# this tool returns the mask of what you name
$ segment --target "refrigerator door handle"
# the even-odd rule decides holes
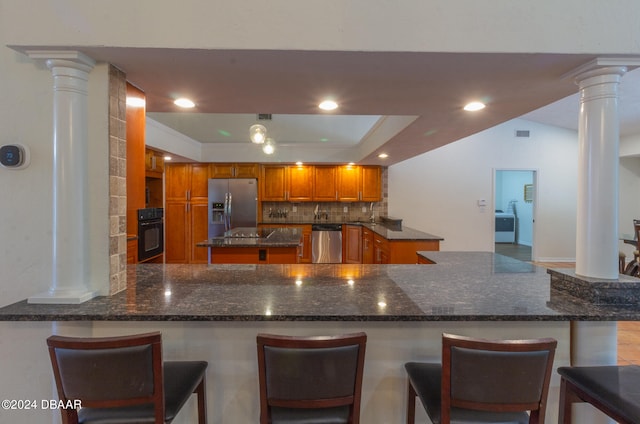
[[[225,193],[224,208],[224,220],[225,232],[227,232],[229,230],[228,225],[229,227],[229,222],[228,199],[228,193]]]
[[[228,193],[228,216],[229,226],[229,230],[231,230],[231,226],[232,208],[232,194],[230,193]]]

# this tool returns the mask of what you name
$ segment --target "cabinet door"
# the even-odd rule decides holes
[[[312,235],[312,229],[311,225],[306,225],[302,227],[302,253],[299,260],[300,263],[311,263],[312,261],[311,239]]]
[[[209,164],[190,164],[191,170],[191,174],[189,198],[190,201],[203,201],[206,203],[208,199],[208,190],[209,168]]]
[[[360,174],[361,170],[359,166],[346,165],[339,167],[338,180],[338,200],[341,201],[354,202],[360,200],[361,182]]]
[[[211,163],[211,178],[234,178],[234,164],[224,163]]]
[[[313,196],[313,167],[301,165],[299,166],[288,166],[288,200],[293,202],[298,201],[311,201]]]
[[[377,234],[374,234],[374,263],[379,264],[389,264],[389,244],[387,240]]]
[[[165,259],[166,263],[188,263],[189,259],[188,243],[189,237],[188,214],[188,203],[185,201],[179,202],[171,201],[167,201],[165,208],[165,214],[164,218],[165,224]]]
[[[197,247],[196,243],[204,241],[208,238],[208,217],[207,202],[201,203],[192,203],[190,209],[188,218],[190,222],[191,231],[190,232],[190,242],[189,246],[190,254],[190,263],[208,263],[207,252],[208,254],[208,248],[202,247]]]
[[[190,189],[190,164],[172,164],[166,166],[165,178],[166,180],[166,187],[165,191],[166,195],[166,201],[187,201],[188,190]]]
[[[343,263],[356,264],[362,263],[362,234],[361,236],[362,227],[358,225],[347,225],[343,227]]]
[[[287,167],[283,165],[264,165],[262,169],[262,176],[260,184],[261,187],[262,201],[286,201],[287,174],[286,176]]]
[[[362,264],[374,264],[374,252],[373,233],[369,230],[363,227],[362,232]]]
[[[337,166],[314,166],[313,187],[313,201],[335,201],[337,198]]]
[[[375,202],[382,200],[381,169],[379,166],[361,166],[361,192],[360,201]]]
[[[258,170],[258,164],[254,163],[243,163],[239,164],[236,164],[234,170],[234,178],[258,178],[259,171]]]

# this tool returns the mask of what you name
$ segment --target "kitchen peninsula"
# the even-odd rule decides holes
[[[443,331],[492,338],[554,337],[559,341],[555,366],[569,365],[571,352],[582,345],[572,336],[571,323],[579,321],[607,326],[618,320],[640,320],[638,307],[597,305],[565,292],[552,290],[547,269],[486,252],[421,252],[433,265],[300,265],[181,265],[139,264],[128,267],[129,288],[117,295],[96,298],[79,305],[34,305],[23,301],[0,309],[0,321],[14,321],[16,326],[29,325],[26,321],[50,321],[56,323],[56,331],[61,334],[108,335],[160,330],[163,334],[166,359],[199,358],[209,360],[208,403],[210,423],[257,422],[259,409],[254,336],[260,332],[287,334],[335,334],[363,330],[369,335],[363,387],[362,420],[370,424],[401,422],[405,413],[406,383],[402,363],[412,360],[438,361],[440,349],[440,335]],[[554,376],[547,414],[547,422],[553,422],[557,412],[558,379]],[[588,343],[602,343],[595,330],[589,337]]]

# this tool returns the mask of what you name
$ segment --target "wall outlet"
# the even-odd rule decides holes
[[[367,212],[367,207],[365,206],[362,207],[362,212],[365,213]]]
[[[348,213],[348,206],[344,206],[343,208],[343,212],[346,213]]]
[[[296,213],[297,211],[297,207],[296,205],[292,205],[292,213]]]

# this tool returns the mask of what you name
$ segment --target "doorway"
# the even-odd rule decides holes
[[[535,170],[495,170],[494,203],[494,233],[495,253],[501,254],[525,261],[531,261],[534,256],[534,233],[533,228],[534,220],[537,175]]]

